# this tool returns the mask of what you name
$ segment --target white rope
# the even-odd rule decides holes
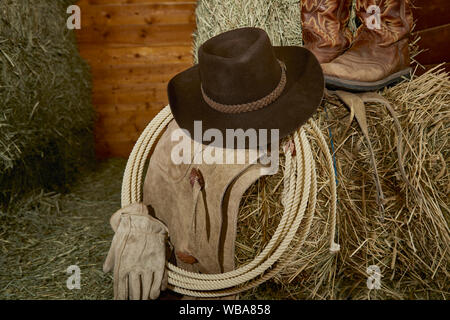
[[[278,226],[271,239],[262,252],[249,263],[235,270],[220,274],[204,274],[189,272],[169,263],[167,264],[169,288],[176,292],[186,295],[197,297],[220,297],[239,293],[255,286],[269,279],[292,260],[293,256],[291,251],[295,234],[299,235],[300,239],[293,249],[298,251],[303,244],[309,232],[315,210],[317,186],[315,171],[315,166],[309,142],[304,129],[300,128],[292,136],[295,149],[295,157],[289,147],[285,152],[286,159],[284,177],[283,203],[285,210]],[[133,149],[126,167],[122,187],[122,207],[142,201],[142,181],[144,166],[150,152],[156,141],[173,117],[170,111],[170,107],[166,106],[149,124],[140,137]],[[331,234],[330,251],[334,252],[339,250],[339,245],[334,242],[336,221],[336,185],[331,155],[323,135],[315,123],[311,120],[309,124],[313,130],[309,130],[317,139],[319,145],[326,158],[329,169],[332,203],[330,213],[330,230]]]

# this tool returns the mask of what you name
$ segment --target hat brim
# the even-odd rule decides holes
[[[202,121],[202,132],[211,129],[219,129],[225,137],[226,129],[241,129],[245,130],[252,129],[265,129],[269,130],[278,129],[280,139],[290,134],[302,125],[314,114],[321,102],[324,92],[324,77],[320,64],[314,55],[307,48],[288,46],[279,47],[273,46],[274,52],[277,58],[285,63],[287,82],[282,94],[271,104],[258,110],[236,114],[222,113],[210,107],[204,100],[201,91],[198,64],[176,75],[168,84],[168,96],[171,110],[175,120],[180,128],[187,130],[194,140],[194,121]]]

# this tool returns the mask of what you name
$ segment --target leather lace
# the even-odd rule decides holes
[[[283,61],[278,60],[282,71],[280,81],[276,88],[274,90],[264,97],[255,101],[242,104],[224,104],[217,102],[212,99],[205,93],[202,84],[201,89],[202,95],[206,103],[212,108],[220,112],[225,113],[230,113],[234,114],[248,112],[257,110],[263,108],[267,106],[276,100],[280,96],[284,89],[287,81],[286,74],[286,67]]]

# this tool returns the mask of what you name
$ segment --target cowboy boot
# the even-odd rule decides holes
[[[346,27],[350,16],[350,7],[352,0],[303,0],[301,3],[301,12],[302,28],[304,47],[312,51],[318,59],[320,63],[324,63],[329,62],[344,52],[350,45],[352,34]]]
[[[413,20],[408,0],[357,0],[356,13],[362,24],[358,30],[351,48],[330,63],[322,64],[326,82],[328,88],[355,91],[373,91],[398,82],[404,77],[409,75],[411,70],[410,65],[408,42]]]

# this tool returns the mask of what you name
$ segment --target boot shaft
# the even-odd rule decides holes
[[[407,0],[357,0],[356,14],[362,23],[358,30],[351,47],[344,53],[329,63],[322,64],[327,85],[334,89],[362,91],[378,90],[386,86],[399,81],[411,73],[408,42],[412,24],[412,14]]]
[[[319,45],[329,45],[336,46],[345,30],[350,17],[350,10],[351,0],[303,0],[301,13],[303,30],[303,38],[306,43],[319,42]]]
[[[357,38],[367,36],[369,32],[371,36],[380,46],[388,46],[396,42],[409,37],[412,27],[413,19],[409,0],[356,0],[356,15],[360,20],[362,24],[358,30]]]
[[[351,39],[351,34],[347,27],[350,16],[350,9],[352,0],[302,0],[301,5],[302,33],[305,47],[313,51],[320,60],[328,60],[332,57],[336,56],[349,46]]]

